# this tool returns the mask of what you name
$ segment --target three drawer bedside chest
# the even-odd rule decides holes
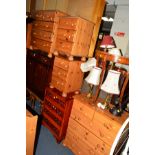
[[[117,134],[123,123],[127,118],[128,117],[128,113],[124,112],[121,117],[117,117],[112,115],[108,110],[104,110],[104,111],[100,109],[96,106],[92,104],[92,100],[87,98],[85,94],[82,94],[74,96],[74,99],[71,113],[68,125],[66,136],[63,142],[64,146],[66,146],[72,150],[75,154],[76,155],[80,154],[83,155],[109,155],[111,147]]]

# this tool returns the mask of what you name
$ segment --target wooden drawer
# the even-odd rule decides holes
[[[94,117],[93,121],[95,122],[99,122],[99,124],[100,124],[108,131],[112,132],[117,133],[121,125],[112,119],[113,116],[109,117],[105,114],[101,113],[103,112],[98,112],[96,111],[94,115]]]
[[[112,130],[111,133],[109,129],[108,131],[105,126],[101,126],[101,124],[97,123],[93,121],[92,121],[81,113],[80,113],[77,111],[72,109],[71,116],[72,119],[78,122],[83,126],[86,127],[86,128],[100,139],[107,143],[109,145],[111,145],[116,135],[116,133],[112,133]]]
[[[50,42],[35,38],[33,38],[31,42],[31,44],[34,49],[38,49],[43,51],[46,52],[50,53],[53,49],[52,47],[52,43]]]
[[[62,124],[62,118],[61,118],[56,115],[54,115],[56,114],[52,112],[54,111],[51,111],[46,105],[43,109],[43,114],[42,112],[43,117],[47,117],[47,116],[51,119],[53,123],[51,123],[55,125],[53,126],[57,126],[55,127],[60,128]]]
[[[108,145],[100,139],[93,134],[88,130],[89,128],[87,130],[87,126],[83,127],[78,123],[72,119],[70,119],[69,122],[67,133],[68,132],[72,131],[72,133],[79,136],[81,140],[82,140],[88,145],[96,151],[94,152],[100,152],[102,154],[108,154],[108,153],[110,150],[110,146]]]
[[[55,66],[59,67],[65,70],[68,70],[69,68],[69,61],[62,58],[56,57],[55,56],[54,65]]]
[[[81,101],[74,99],[73,105],[73,109],[75,109],[78,113],[79,111],[79,115],[81,115],[81,113],[86,117],[88,117],[91,121],[93,118],[93,117],[95,110],[95,106],[93,109],[92,106],[86,103],[84,103]]]
[[[35,12],[35,16],[34,16],[36,20],[50,21],[54,22],[58,22],[59,18],[57,17],[61,16],[65,16],[67,14],[59,11],[50,10],[52,11],[46,10],[39,10]]]
[[[40,30],[34,29],[33,29],[32,33],[32,37],[40,39],[51,42],[55,41],[54,40],[54,34],[50,32]]]
[[[72,130],[68,129],[67,128],[67,132],[66,137],[64,142],[65,146],[67,146],[72,150],[75,155],[96,155],[91,147],[85,143],[84,142],[79,135],[75,134],[72,133]]]
[[[72,108],[71,115],[70,117],[74,120],[78,122],[80,122],[78,123],[86,127],[87,125],[88,127],[90,123],[91,125],[91,120],[82,113],[81,113],[78,111]]]
[[[52,76],[59,78],[57,79],[65,80],[67,78],[67,74],[68,72],[63,69],[60,68],[56,66],[54,66],[53,69]]]
[[[46,108],[52,113],[56,116],[57,116],[57,117],[61,122],[64,115],[64,110],[61,105],[53,100],[48,100],[50,99],[46,96],[44,100],[44,104],[43,102],[45,108]]]
[[[57,26],[57,24],[50,22],[38,21],[34,21],[33,24],[33,28],[36,29],[47,31],[52,32],[54,32]]]
[[[77,30],[78,26],[78,18],[74,17],[76,18],[72,17],[60,17],[59,20],[59,27],[58,25],[59,28],[68,29]]]
[[[61,40],[73,42],[75,42],[76,36],[76,31],[72,30],[62,29],[58,29],[57,32],[57,38]]]
[[[58,89],[58,90],[63,92],[63,91],[66,86],[66,81],[63,80],[63,81],[60,79],[52,75],[52,79],[51,83],[52,81],[52,86]]]
[[[70,56],[72,54],[73,46],[74,48],[74,43],[66,41],[61,40],[57,38],[56,41],[55,49],[60,52],[66,53],[65,54]]]

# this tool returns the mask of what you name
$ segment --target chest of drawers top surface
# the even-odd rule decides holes
[[[35,13],[34,18],[37,20],[47,21],[54,22],[58,22],[59,18],[58,17],[62,16],[66,16],[67,14],[63,12],[56,10],[37,10]]]

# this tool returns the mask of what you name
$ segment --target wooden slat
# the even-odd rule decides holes
[[[93,14],[92,15],[92,19],[91,21],[95,23],[94,29],[91,41],[89,52],[88,56],[91,57],[93,56],[94,51],[96,43],[96,42],[98,35],[101,22],[101,17],[102,17],[105,6],[105,0],[96,0],[96,4],[94,8]]]

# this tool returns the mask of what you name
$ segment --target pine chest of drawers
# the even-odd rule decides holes
[[[63,16],[65,17],[59,17],[59,22],[58,27],[56,41],[55,49],[55,53],[57,52],[64,53],[69,56],[71,55],[74,56],[87,57],[88,55],[89,49],[93,31],[94,25],[93,23],[82,18],[78,17]]]
[[[35,49],[39,49],[50,54],[48,55],[51,56],[55,47],[56,36],[57,34],[57,30],[59,18],[61,16],[67,15],[65,13],[58,11],[51,10],[53,11],[45,10],[38,10],[40,11],[36,11],[34,16],[35,20],[33,23],[32,33],[31,48]]]
[[[51,88],[54,87],[60,91],[61,91],[64,97],[67,96],[68,93],[72,92],[79,91],[81,87],[83,79],[83,73],[80,68],[80,66],[82,62],[80,61],[70,61],[61,57],[55,57],[54,62],[52,74],[51,86],[50,86]]]
[[[117,134],[121,126],[128,116],[128,114],[124,113],[121,117],[117,117],[110,114],[109,111],[103,111],[94,106],[93,106],[89,104],[93,102],[89,99],[87,99],[86,95],[82,94],[74,96],[74,98],[73,105],[68,125],[66,136],[63,142],[64,145],[68,147],[77,155],[79,154],[84,155],[109,155],[110,151],[110,149]]]
[[[43,119],[42,124],[48,128],[54,136],[56,138],[57,142],[60,142],[63,138],[64,140],[65,134],[66,136],[66,131],[70,114],[71,108],[72,108],[73,98],[72,98],[74,94],[72,93],[70,93],[66,98],[62,97],[61,92],[59,92],[56,88],[52,89],[48,87],[47,87],[45,92],[45,96],[43,104],[43,113],[42,111]]]

